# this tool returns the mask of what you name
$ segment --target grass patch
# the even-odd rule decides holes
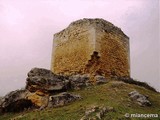
[[[121,81],[122,81],[126,83],[137,85],[143,87],[152,91],[157,92],[156,89],[149,85],[145,82],[138,81],[131,78],[123,78],[123,77],[116,80]]]
[[[115,111],[116,112],[110,112],[105,114],[104,119],[105,120],[109,120],[113,119],[118,120],[130,120],[130,118],[125,118],[125,113],[131,113],[129,114],[137,113],[150,114],[148,113],[160,114],[160,94],[156,92],[152,91],[136,85],[135,84],[119,83],[116,81],[110,81],[106,84],[86,88],[82,90],[70,91],[71,93],[80,95],[84,98],[82,99],[74,102],[65,106],[57,108],[48,108],[41,111],[35,110],[12,114],[5,114],[0,116],[0,120],[8,120],[12,118],[17,118],[17,120],[78,120],[84,116],[86,108],[93,105],[105,106],[109,106],[114,107]],[[141,107],[135,103],[131,100],[130,99],[128,95],[129,91],[130,92],[134,90],[136,90],[145,95],[148,95],[150,100],[152,104],[152,106],[148,107]],[[140,118],[131,118],[137,120]]]

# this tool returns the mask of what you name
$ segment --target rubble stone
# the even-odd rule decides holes
[[[137,91],[133,91],[129,93],[130,98],[141,106],[151,106],[151,102],[148,100],[148,96],[143,95],[141,94]]]
[[[49,100],[48,107],[56,107],[63,106],[72,102],[76,100],[80,99],[82,98],[78,95],[74,95],[66,92],[65,92],[55,95],[49,97]]]

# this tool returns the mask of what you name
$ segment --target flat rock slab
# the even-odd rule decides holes
[[[133,91],[128,94],[132,100],[139,104],[141,106],[151,106],[151,102],[148,100],[148,96],[146,96],[141,94],[137,91]]]
[[[76,95],[65,92],[61,93],[57,95],[50,96],[49,100],[48,107],[56,107],[63,106],[70,103],[75,101],[76,100],[81,99],[81,96],[80,95]]]
[[[47,93],[49,92],[64,91],[68,88],[69,82],[66,77],[58,75],[53,74],[50,70],[39,68],[33,68],[28,74],[27,82],[26,86],[26,90],[27,89],[32,92],[36,92],[37,90],[42,91]]]

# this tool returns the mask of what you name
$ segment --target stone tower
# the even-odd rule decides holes
[[[106,76],[107,77],[111,77],[115,76],[119,77],[130,76],[130,67],[129,42],[129,38],[125,35],[121,29],[115,26],[111,23],[102,19],[82,19],[71,23],[67,28],[63,30],[58,33],[54,34],[53,46],[52,57],[51,69],[54,73],[59,74],[71,75],[72,74],[86,74],[97,75],[97,74]]]

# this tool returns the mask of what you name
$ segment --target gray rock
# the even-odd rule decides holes
[[[57,75],[53,73],[49,70],[40,68],[33,68],[28,74],[27,82],[26,87],[29,91],[34,92],[38,90],[45,92],[45,93],[50,92],[64,92],[68,89],[81,89],[88,86],[93,85],[90,80],[90,76],[89,74],[79,75],[81,74],[73,75],[68,77],[60,75]],[[107,82],[106,78],[103,76],[97,75],[95,76],[96,84],[103,84]]]
[[[108,107],[100,106],[96,106],[94,105],[86,109],[85,114],[80,120],[93,120],[93,119],[97,120],[98,119],[99,120],[100,118],[100,120],[104,118],[105,114],[108,112],[114,112],[114,108],[112,107],[106,106]]]
[[[151,106],[151,102],[148,100],[148,96],[143,95],[136,91],[133,91],[129,93],[130,98],[134,101],[135,101],[141,106]]]
[[[40,68],[32,68],[28,74],[28,77],[41,76],[46,77],[50,77],[54,75],[51,71],[46,69]]]
[[[108,83],[107,82],[107,80],[104,76],[98,75],[95,76],[96,83],[97,85],[102,84]]]
[[[13,91],[8,94],[0,99],[0,113],[7,112],[18,112],[22,111],[31,107],[36,107],[40,109],[38,110],[42,110],[47,107],[54,107],[63,106],[76,100],[77,100],[82,98],[78,95],[74,95],[66,92],[67,90],[74,89],[80,89],[94,84],[90,82],[90,76],[89,74],[79,75],[81,74],[76,75],[68,76],[57,75],[48,70],[40,68],[34,68],[28,73],[28,77],[26,82],[26,86],[24,90],[19,90]],[[98,76],[95,76],[97,83],[98,84],[105,83],[106,81],[105,77],[97,75]],[[97,109],[97,107],[94,107],[90,110],[86,111],[86,115],[90,114],[91,112],[95,112]],[[105,109],[101,111],[104,113]]]
[[[90,86],[94,84],[93,81],[90,81],[90,75],[88,74],[83,74],[85,75],[76,74],[78,75],[73,75],[69,77],[69,79],[71,83],[70,82],[71,88],[72,89],[77,89],[78,90],[83,88],[86,87]],[[107,79],[103,76],[99,75],[96,75],[94,78],[96,82],[96,85],[104,84],[107,83]]]
[[[24,110],[25,108],[29,108],[34,106],[31,101],[26,99],[26,96],[28,92],[27,90],[15,90],[17,91],[13,91],[4,96],[1,101],[0,108],[1,110],[0,111],[3,112],[18,112]]]
[[[58,95],[54,95],[50,96],[49,100],[48,107],[56,107],[63,106],[76,100],[81,99],[81,96],[77,95],[75,95],[65,92],[59,94]]]
[[[88,83],[89,81],[89,75],[87,74],[82,75],[78,74],[77,75],[73,75],[69,77],[69,79],[71,83],[71,89],[77,89],[77,90],[85,87],[89,85]]]
[[[27,82],[26,85],[26,89],[27,89],[32,92],[38,91],[36,90],[43,91],[45,93],[52,92],[56,92],[60,91],[60,92],[64,91],[63,92],[67,90],[69,86],[69,79],[68,81],[67,77],[62,76],[53,74],[50,70],[48,70],[40,68],[33,68],[28,74]]]

